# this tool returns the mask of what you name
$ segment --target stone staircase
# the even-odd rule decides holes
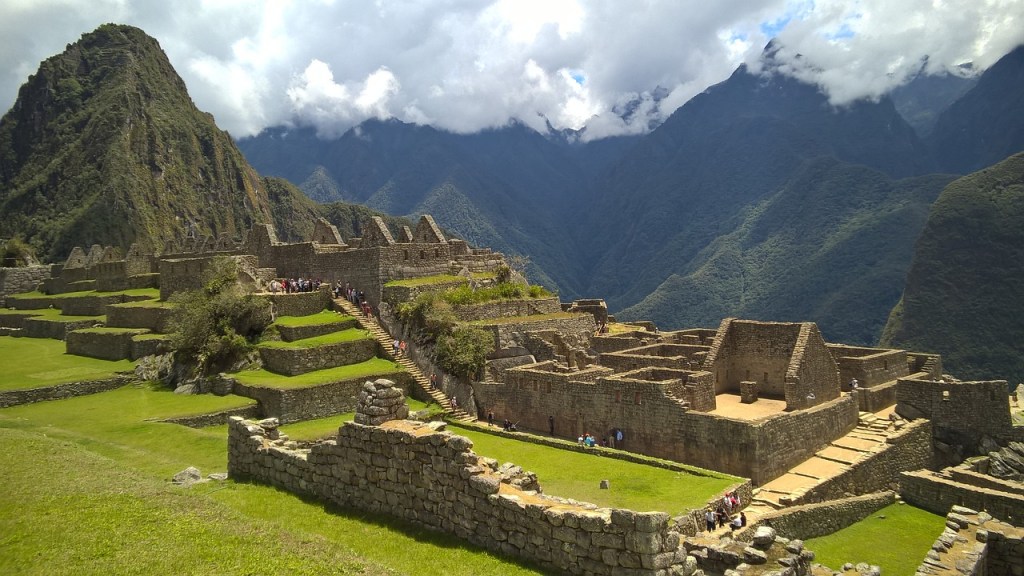
[[[885,448],[887,438],[893,431],[892,425],[884,413],[860,412],[857,426],[846,435],[835,440],[808,459],[777,478],[755,489],[752,504],[745,510],[751,521],[762,514],[789,506],[812,488],[845,472],[855,463]]]
[[[394,357],[392,350],[394,338],[389,335],[374,318],[367,318],[359,308],[346,299],[342,298],[333,300],[336,306],[347,314],[356,318],[359,322],[381,346],[386,356],[400,365],[410,374],[418,387],[438,404],[451,419],[463,422],[473,422],[477,420],[461,407],[452,409],[449,400],[440,388],[431,388],[429,379],[416,364],[407,356]]]

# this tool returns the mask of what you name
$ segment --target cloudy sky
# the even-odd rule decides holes
[[[367,118],[395,118],[464,133],[504,125],[514,119],[543,130],[546,121],[558,128],[587,128],[588,138],[644,131],[707,87],[726,78],[743,61],[753,64],[770,38],[780,41],[787,72],[822,87],[836,105],[883,94],[927,63],[926,73],[938,73],[968,61],[983,70],[1024,40],[1024,0],[292,0],[135,0],[4,0],[0,5],[0,110],[12,106],[19,87],[43,60],[104,22],[132,23],[158,39],[199,107],[214,114],[220,126],[236,136],[252,135],[269,126],[282,124],[315,126],[323,137],[337,135]],[[628,101],[641,101],[638,113],[623,121],[613,111]],[[667,97],[652,99],[651,92],[660,87]]]

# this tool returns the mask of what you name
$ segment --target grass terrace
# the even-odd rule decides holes
[[[141,300],[115,304],[111,304],[110,306],[121,308],[152,308],[173,309],[176,305],[167,301],[160,301],[155,299],[153,300]]]
[[[13,310],[4,308],[0,310],[0,314],[23,315],[29,315],[33,317],[38,318],[55,321],[65,321],[94,320],[98,322],[105,322],[106,315],[96,316],[84,316],[62,315],[60,308],[49,308],[22,310]]]
[[[368,331],[360,328],[350,328],[350,329],[334,332],[320,336],[287,342],[283,341],[273,341],[263,342],[259,344],[260,347],[285,349],[305,349],[344,342],[348,342],[372,338]]]
[[[469,280],[465,277],[452,275],[436,275],[432,276],[426,276],[417,278],[398,280],[393,280],[386,283],[384,287],[404,287],[409,288],[450,284],[468,284]]]
[[[0,336],[0,366],[4,366],[0,374],[0,390],[38,388],[73,382],[107,379],[118,372],[131,371],[136,363],[127,360],[111,361],[65,354],[65,342],[51,339],[19,338]]]
[[[304,316],[282,316],[277,318],[273,325],[289,327],[300,327],[326,325],[338,323],[342,323],[353,320],[354,317],[332,311],[324,310],[315,314]]]
[[[244,385],[283,389],[302,388],[370,376],[380,377],[405,371],[399,364],[381,358],[373,358],[364,362],[329,369],[310,372],[294,376],[286,376],[270,372],[266,370],[249,370],[236,373],[231,375]]]
[[[560,449],[450,424],[448,430],[470,438],[474,443],[473,450],[479,455],[490,457],[502,462],[512,462],[536,474],[545,494],[570,498],[608,507],[620,507],[640,511],[665,511],[673,516],[703,506],[710,500],[742,480],[736,477],[707,471],[696,473],[680,472],[592,454]],[[600,489],[599,484],[604,478],[610,481],[611,489]]]
[[[102,292],[94,290],[76,292],[53,294],[47,294],[37,291],[15,294],[7,297],[10,299],[59,299],[92,296],[102,296],[123,295],[136,297],[137,296],[148,296],[157,301],[160,296],[160,291],[156,288],[139,288],[120,291],[110,292]]]
[[[945,527],[945,517],[931,513],[909,505],[897,502],[884,508],[865,519],[831,535],[807,540],[804,545],[816,553],[816,561],[833,569],[839,569],[845,562],[863,562],[880,566],[883,574],[914,574],[921,561]]]

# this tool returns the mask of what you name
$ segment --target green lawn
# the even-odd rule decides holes
[[[0,364],[3,368],[0,372],[0,390],[7,390],[42,387],[71,382],[106,379],[116,372],[133,370],[135,363],[127,360],[111,361],[65,354],[65,342],[56,340],[36,338],[16,338],[8,336],[0,336]]]
[[[805,546],[816,553],[816,562],[837,570],[846,562],[863,562],[880,566],[883,574],[899,575],[913,574],[938,536],[942,533],[945,523],[944,517],[904,504],[896,503],[882,509],[863,520],[831,535],[807,540]]]
[[[590,454],[559,449],[477,431],[449,424],[449,430],[473,439],[476,454],[493,458],[501,463],[509,461],[537,474],[540,483],[546,494],[571,498],[596,504],[600,506],[628,508],[639,511],[659,510],[675,515],[694,508],[703,507],[709,499],[722,493],[741,479],[722,474],[705,476],[680,472]],[[605,490],[599,488],[601,479],[609,479],[611,489]]]
[[[346,322],[355,319],[351,316],[328,310],[324,310],[315,314],[304,316],[279,316],[273,325],[289,327],[298,327],[323,325]]]
[[[44,308],[42,309],[20,310],[0,309],[0,314],[5,314],[22,315],[27,314],[32,316],[49,320],[60,321],[93,320],[100,322],[106,322],[106,315],[96,316],[82,316],[62,315],[60,308]]]
[[[245,385],[275,388],[301,388],[369,376],[384,376],[404,371],[401,366],[388,360],[379,358],[373,358],[361,363],[305,373],[297,376],[286,376],[263,370],[248,370],[231,375]]]
[[[259,347],[287,349],[305,349],[344,342],[349,342],[359,340],[363,340],[371,338],[368,331],[360,328],[349,328],[349,329],[333,332],[323,335],[289,342],[281,341],[270,341],[259,344]]]
[[[430,286],[446,284],[461,284],[468,283],[468,279],[462,276],[448,275],[434,275],[410,279],[398,280],[393,280],[386,283],[384,287],[413,287]]]
[[[153,299],[159,299],[160,295],[159,289],[155,288],[139,288],[120,291],[110,292],[101,292],[93,290],[56,294],[47,294],[37,291],[15,294],[7,297],[10,299],[35,299],[39,298],[46,299],[56,299],[80,297],[91,296],[109,296],[113,295],[144,296],[150,297]]]
[[[89,396],[0,409],[0,465],[5,472],[0,501],[0,574],[336,574],[413,574],[429,576],[492,574],[515,576],[541,573],[472,547],[458,539],[414,528],[380,516],[331,509],[269,487],[238,483],[204,484],[187,490],[171,486],[166,479],[191,464],[206,474],[226,470],[226,426],[197,429],[145,420],[220,410],[249,401],[235,397],[182,395],[141,385]]]
[[[513,317],[491,318],[466,322],[470,325],[483,326],[488,326],[541,321],[561,319],[570,319],[579,316],[579,313],[559,312],[554,313]]]

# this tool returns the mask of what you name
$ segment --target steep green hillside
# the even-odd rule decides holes
[[[156,41],[135,27],[107,24],[68,46],[64,53],[47,59],[21,88],[16,103],[0,122],[0,237],[21,235],[51,261],[62,259],[75,245],[108,244],[125,247],[136,240],[157,249],[193,226],[199,234],[241,236],[253,223],[274,221],[282,238],[297,238],[315,215],[315,206],[292,189],[263,182],[238,151],[228,134],[217,128],[212,117],[195,108],[184,85]]]
[[[1024,44],[1002,58],[982,75],[975,86],[940,115],[930,138],[930,144],[943,170],[964,174],[978,170],[998,162],[1013,154],[1024,151]]]
[[[931,350],[943,354],[946,370],[960,378],[1009,379],[1013,385],[1024,378],[1024,226],[1024,154],[1017,154],[993,166],[957,180],[948,186],[935,203],[916,246],[902,301],[893,311],[882,339],[884,344],[915,349]]]
[[[930,204],[953,176],[931,176],[894,180],[877,171],[824,157],[805,164],[785,185],[762,202],[745,210],[735,230],[718,238],[694,258],[685,272],[672,275],[648,296],[619,315],[623,319],[658,318],[673,326],[714,326],[725,316],[784,321],[815,320],[827,338],[854,343],[875,343],[892,305],[898,300],[911,258],[913,243],[924,224]]]

